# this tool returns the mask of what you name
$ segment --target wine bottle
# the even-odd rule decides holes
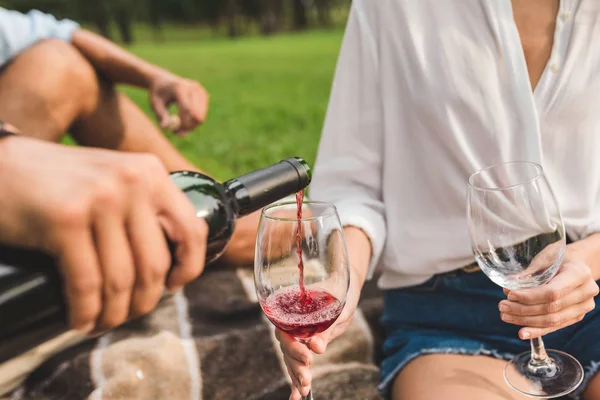
[[[0,364],[37,346],[68,330],[66,306],[63,296],[61,280],[54,259],[43,253],[0,246]],[[233,232],[237,217],[249,214],[300,190],[304,189],[311,181],[311,172],[307,163],[301,158],[290,158],[263,169],[258,170],[228,181],[222,184],[207,176],[194,172],[184,171],[171,173],[171,178],[196,207],[198,217],[206,220],[209,228],[206,259],[207,263],[215,261],[224,251]]]

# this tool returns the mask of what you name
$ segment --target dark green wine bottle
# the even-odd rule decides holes
[[[63,296],[61,280],[54,259],[42,253],[0,246],[0,364],[23,353],[68,330],[66,306]],[[301,158],[289,158],[279,163],[244,175],[221,184],[209,177],[198,173],[186,171],[171,173],[172,179],[194,204],[199,218],[203,218],[207,221],[209,228],[206,259],[207,263],[214,261],[223,253],[233,233],[237,218],[251,213],[305,188],[311,181],[311,171],[307,163]]]

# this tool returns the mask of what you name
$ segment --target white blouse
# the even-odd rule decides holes
[[[551,57],[536,88],[532,93],[520,37],[515,24],[510,0],[354,0],[332,90],[329,108],[316,163],[310,198],[336,203],[344,225],[358,226],[368,234],[373,246],[372,272],[375,266],[380,265],[383,273],[379,282],[381,288],[395,288],[422,283],[433,275],[461,267],[473,261],[466,219],[466,194],[468,176],[482,167],[504,161],[529,160],[542,164],[558,199],[569,236],[576,240],[600,229],[600,0],[561,0]]]

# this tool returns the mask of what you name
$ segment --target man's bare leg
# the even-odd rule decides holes
[[[57,40],[49,40],[39,43],[22,53],[0,73],[0,119],[7,121],[18,127],[24,134],[46,140],[59,141],[66,132],[70,132],[75,140],[82,145],[126,151],[152,153],[158,156],[169,170],[197,169],[182,156],[149,119],[131,100],[116,90],[113,85],[100,77],[88,61],[70,44]]]

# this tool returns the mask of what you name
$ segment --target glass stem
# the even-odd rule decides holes
[[[531,357],[529,362],[526,367],[527,371],[534,376],[538,377],[549,378],[556,376],[558,370],[556,364],[552,358],[548,356],[547,352],[546,352],[542,338],[531,339]]]
[[[548,363],[548,358],[543,341],[541,337],[530,340],[531,346],[531,364],[536,366],[543,365]]]

